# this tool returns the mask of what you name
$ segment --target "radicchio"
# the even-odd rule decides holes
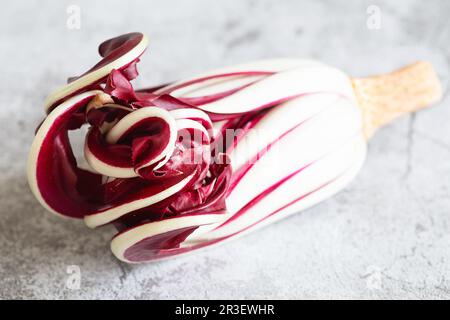
[[[130,81],[138,76],[137,63],[147,46],[147,38],[139,33],[130,33],[106,41],[98,47],[102,60],[81,76],[70,78],[68,84],[50,94],[45,103],[46,117],[36,132],[28,161],[28,178],[31,189],[42,205],[56,214],[81,219],[91,228],[111,223],[119,230],[111,242],[111,249],[118,259],[132,263],[153,260],[176,255],[217,243],[272,222],[317,203],[343,188],[356,174],[363,163],[366,151],[366,140],[362,131],[362,115],[355,98],[351,81],[343,72],[314,61],[294,59],[283,59],[259,61],[212,71],[189,79],[136,91]],[[88,127],[84,143],[84,156],[87,166],[75,158],[68,132]]]

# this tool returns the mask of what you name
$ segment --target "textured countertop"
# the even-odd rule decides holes
[[[0,58],[2,62],[0,77],[0,298],[124,298],[128,299],[179,298],[450,298],[450,99],[420,113],[403,118],[380,130],[370,142],[368,158],[358,177],[341,193],[315,207],[233,242],[172,260],[145,265],[129,266],[119,262],[110,253],[108,241],[114,231],[109,228],[92,231],[79,221],[61,219],[46,212],[31,195],[26,180],[25,163],[35,128],[44,115],[42,105],[46,94],[70,76],[81,73],[98,60],[96,49],[100,41],[128,31],[143,31],[150,37],[150,47],[142,59],[138,84],[150,85],[172,80],[214,67],[261,58],[276,57],[303,57],[319,59],[344,70],[355,77],[391,70],[418,59],[428,59],[434,64],[446,86],[450,53],[450,1],[213,1],[128,1],[11,1],[3,3],[0,15]],[[71,5],[77,5],[81,12],[80,29],[67,28]],[[80,286],[73,285],[71,273],[78,270],[81,274]],[[381,21],[372,15],[381,9]]]

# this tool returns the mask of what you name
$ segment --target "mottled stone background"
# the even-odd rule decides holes
[[[150,48],[141,61],[139,84],[153,84],[171,80],[210,68],[259,58],[274,57],[302,57],[317,58],[357,76],[388,71],[418,59],[429,59],[434,63],[446,87],[450,51],[450,1],[443,1],[231,1],[76,1],[4,1],[0,13],[0,122],[0,298],[131,298],[450,298],[450,107],[448,98],[433,108],[401,119],[379,131],[370,143],[367,162],[356,180],[340,194],[319,205],[235,242],[173,260],[138,266],[128,266],[115,260],[108,248],[112,229],[90,231],[80,221],[64,220],[45,212],[30,193],[26,180],[25,164],[34,129],[43,116],[42,102],[48,92],[65,81],[68,76],[79,74],[97,61],[97,44],[107,38],[130,31],[143,31],[150,37]],[[81,30],[68,30],[66,8],[73,3],[81,7]],[[69,265],[79,265],[82,277],[80,290],[71,290],[66,285]],[[381,10],[381,28],[373,30],[366,26],[368,5],[377,5]]]

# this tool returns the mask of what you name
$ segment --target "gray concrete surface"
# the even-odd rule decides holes
[[[450,56],[450,2],[446,1],[207,1],[76,1],[41,1],[5,1],[0,12],[0,135],[0,298],[59,298],[124,298],[128,299],[181,298],[450,298],[450,113],[449,98],[431,109],[401,119],[379,131],[371,141],[367,162],[355,181],[340,194],[309,210],[226,245],[176,259],[147,265],[127,266],[114,259],[107,246],[112,229],[90,231],[80,221],[64,220],[45,212],[30,193],[26,180],[25,164],[34,129],[43,116],[42,104],[46,94],[69,76],[78,74],[97,61],[96,49],[98,42],[115,35],[138,29],[150,35],[150,48],[141,61],[139,84],[152,84],[171,80],[213,67],[259,58],[284,56],[317,58],[357,76],[387,71],[420,58],[432,60],[445,83],[448,79],[448,60]],[[81,29],[68,30],[66,9],[71,3],[81,7]],[[366,8],[373,4],[381,8],[381,29],[368,29]],[[67,285],[71,264],[81,269],[81,285],[77,291]]]

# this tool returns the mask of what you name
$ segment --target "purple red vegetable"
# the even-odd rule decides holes
[[[111,223],[119,230],[110,243],[113,253],[121,260],[132,263],[160,259],[214,244],[272,222],[317,203],[343,188],[356,174],[364,161],[366,142],[362,129],[361,109],[357,105],[350,79],[343,72],[314,61],[294,59],[266,60],[220,69],[185,80],[147,89],[135,90],[131,81],[138,76],[137,65],[147,46],[147,38],[139,33],[130,33],[103,42],[99,48],[101,61],[81,76],[70,78],[68,84],[50,94],[45,103],[46,117],[36,132],[28,161],[28,176],[31,189],[43,206],[59,215],[81,219],[92,228]],[[84,143],[84,156],[87,166],[77,161],[68,133],[84,127],[88,128]]]

